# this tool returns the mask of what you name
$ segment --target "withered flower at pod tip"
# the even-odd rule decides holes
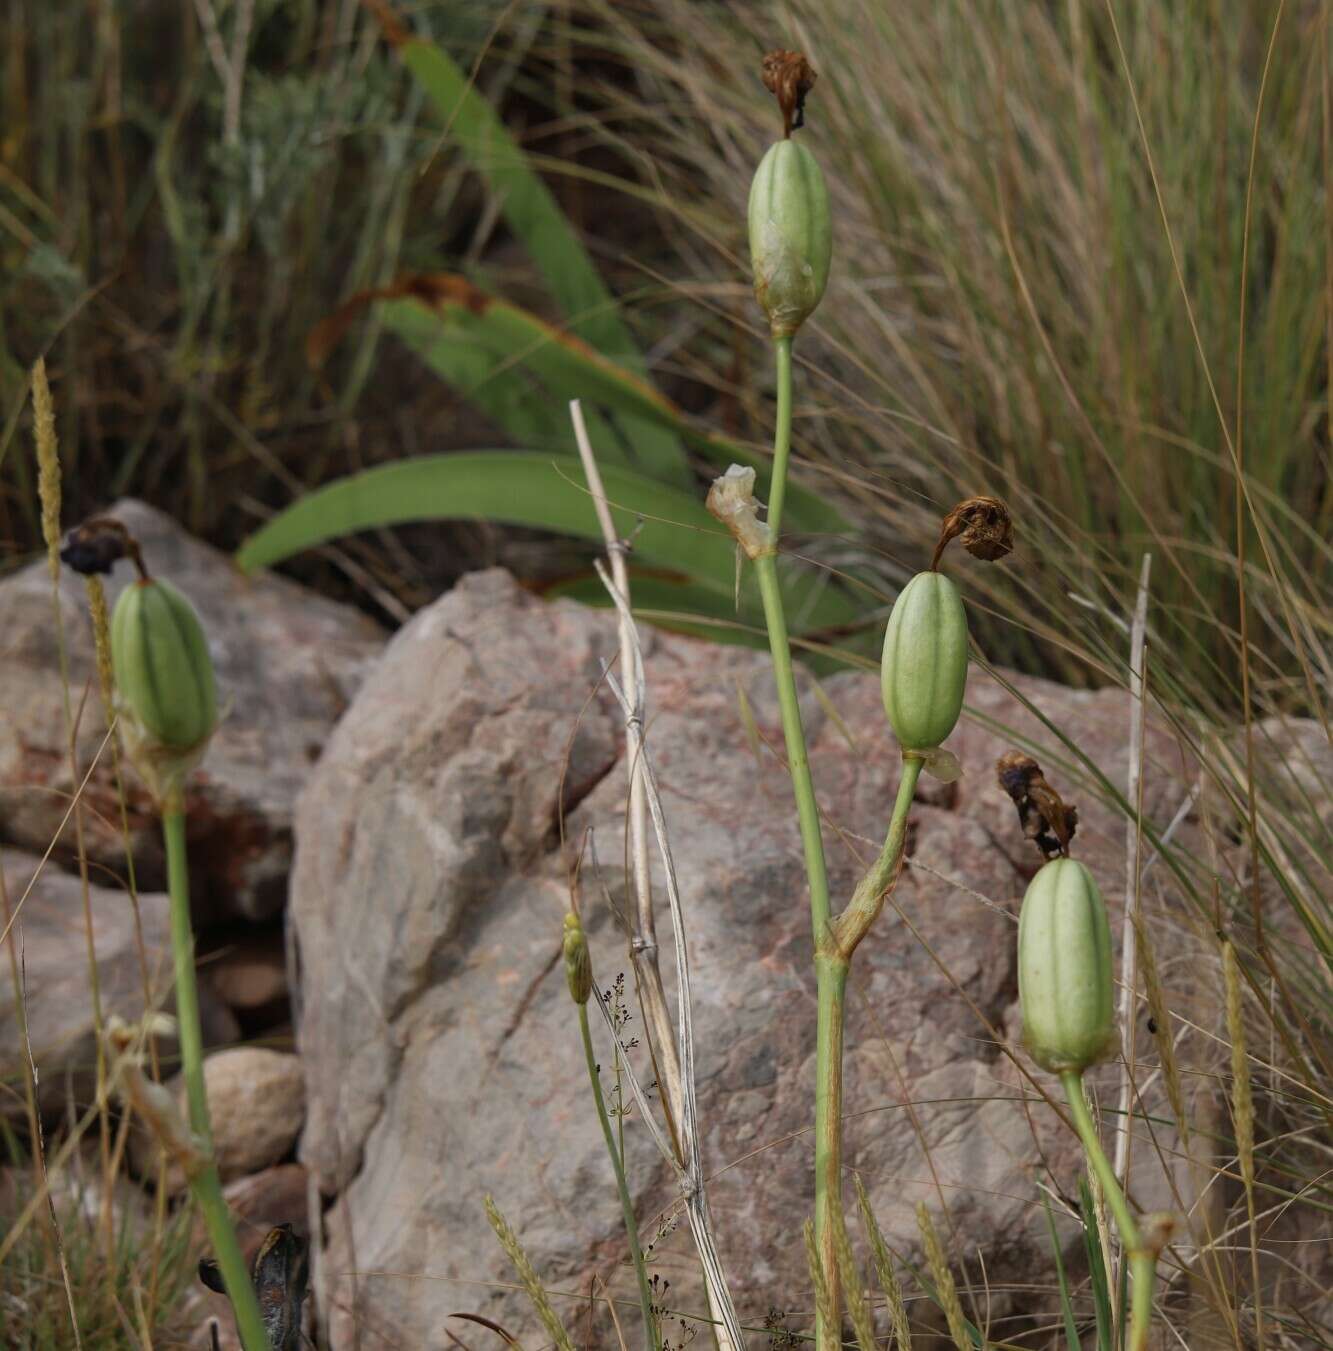
[[[74,571],[86,576],[110,573],[115,562],[125,558],[131,559],[141,578],[146,579],[147,574],[137,542],[123,523],[111,517],[93,517],[71,531],[60,553],[61,560]]]
[[[959,503],[947,514],[942,523],[940,536],[931,563],[931,570],[937,570],[942,554],[950,541],[958,536],[967,552],[984,561],[993,561],[1008,555],[1013,549],[1013,528],[1009,511],[1000,500],[987,496],[974,496]]]
[[[776,98],[782,111],[784,122],[784,139],[789,139],[793,130],[804,126],[804,108],[805,100],[817,77],[803,53],[778,49],[765,54],[762,63],[762,77],[764,85]]]
[[[1034,842],[1046,860],[1067,855],[1078,823],[1077,807],[1063,803],[1059,795],[1047,782],[1037,762],[1030,756],[1017,750],[1007,752],[997,761],[996,770],[999,784],[1015,803],[1024,836]]]

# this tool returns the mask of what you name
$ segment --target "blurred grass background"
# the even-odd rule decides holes
[[[808,543],[822,561],[882,577],[887,595],[918,564],[940,511],[967,492],[992,491],[1016,507],[1022,563],[986,581],[1010,616],[981,628],[994,658],[1082,683],[1110,678],[1106,613],[1122,616],[1145,550],[1154,552],[1154,617],[1192,694],[1233,713],[1240,701],[1235,455],[1243,455],[1249,499],[1244,536],[1256,693],[1275,706],[1312,712],[1329,677],[1330,349],[1329,75],[1327,5],[1223,0],[1118,6],[1119,33],[1100,4],[839,3],[837,23],[813,0],[782,5],[469,0],[404,7],[412,32],[438,40],[504,114],[618,292],[661,386],[712,427],[765,446],[769,373],[743,248],[743,193],[774,122],[755,75],[758,54],[778,40],[807,48],[820,74],[806,133],[833,186],[838,232],[834,284],[799,354],[798,451],[808,482],[850,509],[864,537]],[[24,456],[10,453],[29,362],[49,349],[78,515],[125,491],[145,496],[226,547],[303,489],[382,460],[504,439],[366,318],[318,373],[304,359],[308,332],[350,295],[407,271],[456,270],[540,310],[543,294],[485,194],[362,4],[292,0],[84,5],[15,0],[7,7],[0,184],[0,397],[6,410],[0,536],[11,558],[36,546],[35,501]],[[460,526],[365,537],[299,570],[399,616],[469,563],[498,553],[536,576],[566,565],[538,540]]]

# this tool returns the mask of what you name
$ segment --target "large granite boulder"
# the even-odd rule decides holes
[[[284,903],[291,853],[291,821],[295,797],[331,728],[381,649],[384,635],[371,619],[275,575],[246,578],[219,552],[191,537],[165,515],[142,503],[127,499],[107,513],[123,521],[140,541],[149,568],[174,582],[191,598],[203,617],[217,671],[224,716],[201,769],[191,780],[188,805],[191,861],[196,878],[194,902],[253,918],[271,917]],[[61,828],[73,784],[49,576],[43,559],[0,582],[0,663],[5,673],[5,696],[0,715],[0,839],[43,852],[58,834],[57,857],[68,862],[77,847],[74,821]],[[83,580],[64,569],[60,589],[71,703],[79,722],[75,763],[82,779],[105,736]],[[82,796],[82,826],[89,859],[123,877],[125,852],[111,754],[102,753]],[[164,870],[157,822],[147,791],[131,773],[126,796],[139,885],[149,890],[163,886]],[[134,574],[126,562],[107,581],[110,603]]]
[[[385,1345],[441,1345],[449,1313],[476,1310],[523,1336],[536,1322],[482,1214],[483,1194],[493,1193],[564,1313],[582,1330],[593,1272],[633,1300],[614,1185],[591,1104],[576,1022],[559,961],[560,922],[580,841],[595,832],[602,878],[584,872],[583,905],[601,988],[628,969],[624,940],[602,897],[623,898],[625,781],[621,720],[598,676],[615,649],[613,620],[570,603],[542,604],[498,570],[471,576],[401,630],[335,731],[299,803],[292,902],[304,991],[300,1043],[307,1079],[307,1121],[300,1154],[330,1198],[323,1292],[333,1347],[353,1346],[355,1326]],[[854,964],[849,996],[846,1162],[863,1176],[891,1244],[919,1257],[912,1210],[925,1199],[960,1259],[983,1254],[988,1287],[1038,1286],[1051,1260],[1038,1180],[1071,1189],[1078,1156],[1045,1100],[996,1043],[1017,1037],[1014,907],[1037,862],[992,774],[1001,750],[1030,743],[1082,813],[1078,853],[1100,876],[1114,907],[1124,888],[1125,827],[1024,699],[1076,740],[1113,785],[1125,784],[1130,708],[1120,692],[1073,692],[1039,680],[1013,678],[1012,690],[974,671],[966,719],[951,743],[968,771],[956,786],[924,785],[911,819],[909,867]],[[800,1230],[809,1210],[815,1003],[804,874],[768,661],[756,653],[654,633],[649,641],[650,743],[668,814],[687,917],[705,1153],[718,1241],[744,1316],[758,1326],[770,1308],[805,1309],[809,1292]],[[819,699],[807,677],[803,706],[826,829],[833,894],[844,899],[884,832],[899,769],[872,673],[829,678]],[[703,1312],[696,1265],[670,1180],[632,1113],[626,1122],[629,1183],[671,1307]],[[1164,825],[1186,792],[1174,739],[1150,727],[1145,814]],[[613,1051],[598,1029],[603,1081],[613,1090]],[[643,1029],[627,977],[628,1039]],[[749,737],[742,692],[761,737]],[[641,1044],[629,1052],[651,1081]]]

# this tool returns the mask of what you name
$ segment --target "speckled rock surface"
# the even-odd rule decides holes
[[[110,510],[139,538],[147,565],[185,591],[203,617],[217,671],[224,718],[201,769],[191,780],[187,807],[196,906],[261,918],[275,914],[283,904],[291,856],[291,822],[294,800],[329,732],[383,645],[384,633],[366,616],[277,576],[243,577],[220,552],[190,537],[166,515],[130,499]],[[5,695],[0,713],[0,839],[43,852],[60,830],[72,784],[49,578],[44,560],[0,581],[0,663],[5,673]],[[89,856],[97,866],[124,876],[124,849],[111,755],[97,756],[106,728],[95,675],[83,579],[64,570],[60,589],[72,703],[78,716],[77,765],[80,778],[94,765],[84,796],[83,826]],[[147,793],[132,775],[127,796],[139,884],[147,890],[163,886],[164,874],[158,828]],[[110,604],[133,573],[124,562],[107,581]],[[68,861],[76,847],[72,821],[60,836],[56,859]]]
[[[610,895],[622,895],[625,780],[620,719],[597,677],[616,640],[608,614],[527,597],[505,573],[473,574],[402,630],[338,727],[298,807],[293,907],[301,957],[308,1119],[300,1155],[332,1198],[325,1286],[333,1347],[353,1346],[356,1326],[389,1344],[432,1345],[450,1312],[475,1309],[523,1336],[535,1323],[486,1224],[481,1197],[492,1192],[550,1288],[586,1292],[592,1272],[630,1295],[616,1195],[589,1098],[577,1026],[557,954],[570,867],[585,832],[592,828]],[[854,964],[848,1002],[847,1164],[862,1174],[890,1243],[915,1255],[914,1203],[948,1209],[954,1253],[984,1252],[989,1283],[1040,1281],[1051,1260],[1037,1181],[1050,1168],[1069,1187],[1076,1154],[1040,1095],[997,1045],[1017,1038],[1014,907],[1037,863],[991,770],[1014,736],[989,730],[996,720],[1042,749],[1059,743],[1012,693],[974,669],[967,717],[951,742],[967,771],[957,786],[925,785],[911,817],[909,867]],[[810,1150],[815,1014],[808,911],[797,827],[785,773],[768,748],[750,746],[737,690],[743,688],[767,746],[782,745],[768,662],[762,655],[654,633],[649,639],[649,740],[675,848],[688,926],[702,1118],[718,1241],[744,1317],[761,1323],[769,1307],[800,1308],[808,1284],[800,1230],[811,1206]],[[884,832],[899,770],[873,675],[847,674],[823,682],[835,721],[805,683],[804,707],[835,895],[845,898]],[[629,1179],[656,1263],[678,1308],[702,1308],[686,1226],[653,1222],[671,1207],[672,1183],[632,1115],[626,1123]],[[1130,709],[1118,691],[1083,694],[1026,678],[1013,683],[1057,726],[1071,731],[1112,783],[1124,784]],[[1046,765],[1082,808],[1078,855],[1097,872],[1113,905],[1124,889],[1125,827],[1059,760]],[[1145,814],[1163,824],[1185,794],[1175,742],[1150,728]],[[628,960],[597,883],[586,883],[583,902],[599,985],[609,987]],[[610,1087],[611,1049],[602,1042],[603,1077]],[[633,997],[628,1036],[643,1032]],[[561,1304],[582,1329],[583,1307]]]
[[[80,879],[19,850],[8,850],[3,857],[3,885],[14,920],[15,957],[26,969],[26,1016],[44,1114],[61,1112],[71,1096],[78,1107],[94,1101],[96,1048],[83,889]],[[134,1024],[156,1003],[171,1011],[172,963],[167,895],[148,891],[138,897],[138,928],[128,892],[99,885],[95,879],[88,888],[88,903],[103,1017],[117,1015]],[[0,1115],[16,1121],[25,1114],[23,1061],[25,1053],[5,944],[0,989]],[[207,1046],[230,1041],[238,1035],[237,1021],[213,994],[206,973],[199,980],[201,1021]],[[174,1054],[174,1045],[162,1042],[163,1054]]]

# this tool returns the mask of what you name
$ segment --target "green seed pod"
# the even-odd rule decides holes
[[[1110,932],[1104,903],[1092,875],[1079,861],[1059,857],[1044,865],[1029,885],[1021,908],[1018,943],[1019,987],[1024,1042],[1036,1063],[1050,1072],[1080,1071],[1114,1053],[1118,1041],[1113,1008],[1113,979]]]
[[[816,160],[805,147],[790,139],[772,144],[759,165],[751,187],[748,210],[749,235],[756,296],[769,318],[774,338],[793,335],[818,304],[826,288],[830,268],[832,237],[828,190]]]
[[[930,570],[916,575],[900,593],[887,624],[881,668],[881,685],[885,710],[903,750],[926,751],[934,750],[953,732],[961,712],[968,665],[968,632],[965,612],[958,591],[950,579]]]
[[[211,736],[218,719],[215,675],[203,627],[190,601],[168,582],[145,578],[126,587],[115,606],[111,628],[111,646],[114,672],[124,712],[137,724],[135,731],[147,750],[182,752],[201,746]]]
[[[576,1004],[586,1004],[591,994],[592,982],[590,955],[587,943],[578,915],[572,911],[565,915],[563,927],[563,948],[566,976],[570,993]]]

